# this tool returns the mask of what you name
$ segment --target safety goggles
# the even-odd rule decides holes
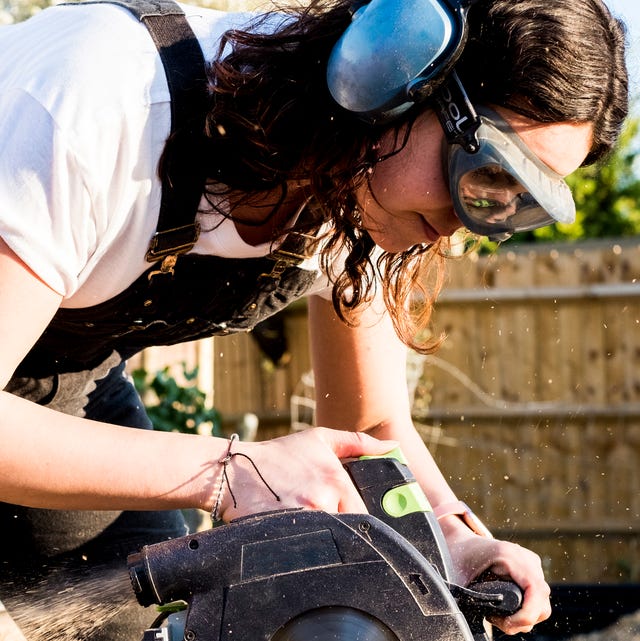
[[[470,231],[497,241],[505,240],[516,232],[527,231],[559,222],[570,223],[575,220],[575,206],[571,191],[561,175],[552,170],[537,157],[499,114],[486,107],[473,107],[457,75],[453,72],[435,95],[436,110],[445,134],[447,144],[443,150],[443,161],[456,214]]]

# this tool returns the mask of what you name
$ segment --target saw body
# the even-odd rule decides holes
[[[133,588],[139,602],[145,606],[183,601],[188,605],[171,624],[148,630],[142,640],[170,641],[303,641],[478,641],[486,638],[483,622],[486,613],[518,608],[520,601],[506,603],[503,585],[499,590],[465,589],[450,583],[450,560],[439,526],[423,496],[414,497],[416,483],[405,464],[392,458],[351,462],[347,467],[369,510],[370,514],[330,514],[322,511],[284,510],[252,515],[206,531],[146,547],[129,557],[129,567]]]

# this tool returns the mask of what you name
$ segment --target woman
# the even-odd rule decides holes
[[[389,118],[365,118],[337,104],[327,85],[327,59],[351,20],[350,3],[316,1],[300,12],[269,14],[253,25],[250,16],[183,7],[210,65],[202,129],[188,127],[171,133],[171,105],[156,49],[144,27],[124,9],[107,4],[56,7],[0,32],[0,283],[1,301],[0,487],[2,531],[9,540],[0,568],[16,582],[0,593],[10,610],[13,597],[46,578],[50,569],[119,562],[143,544],[185,533],[177,508],[204,508],[226,521],[253,512],[294,506],[352,513],[365,509],[341,464],[341,458],[384,453],[399,443],[437,514],[454,558],[457,581],[467,583],[485,571],[511,578],[525,590],[522,610],[495,623],[509,634],[527,630],[550,615],[548,592],[537,555],[514,544],[482,536],[463,519],[455,497],[412,425],[405,383],[405,348],[433,351],[439,340],[421,340],[452,234],[485,208],[491,231],[493,200],[478,192],[455,203],[454,176],[445,176],[447,97],[440,88]],[[488,106],[486,130],[505,129],[510,141],[549,168],[552,181],[604,156],[615,142],[628,106],[623,30],[599,0],[566,3],[559,0],[480,0],[468,11],[469,38],[456,65],[458,77],[443,69],[442,77],[458,79],[475,107]],[[230,458],[226,483],[221,483],[227,440],[154,432],[123,369],[126,358],[143,347],[247,329],[295,298],[308,295],[319,428],[267,442],[233,444],[233,450],[251,458]],[[193,233],[181,255],[145,254],[156,229],[162,197],[181,188],[195,174],[206,182]],[[94,630],[76,620],[77,638],[132,639],[149,623],[148,614],[135,606]],[[421,272],[429,268],[434,288],[423,292]],[[535,225],[552,221],[533,217]]]

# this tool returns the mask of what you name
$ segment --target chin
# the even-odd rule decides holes
[[[377,246],[386,251],[392,253],[398,253],[408,250],[417,245],[431,245],[435,242],[434,239],[420,235],[422,237],[402,238],[375,237],[372,233],[372,237]]]
[[[398,253],[404,251],[410,247],[410,245],[389,240],[390,239],[379,239],[373,238],[375,245],[384,251],[391,253]]]

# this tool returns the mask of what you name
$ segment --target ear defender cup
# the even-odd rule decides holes
[[[466,14],[468,7],[475,0],[372,0],[355,10],[351,22],[334,47],[328,60],[327,77],[328,88],[335,101],[343,108],[374,124],[386,123],[409,109],[412,105],[425,99],[435,90],[451,69],[462,52],[466,38]]]

